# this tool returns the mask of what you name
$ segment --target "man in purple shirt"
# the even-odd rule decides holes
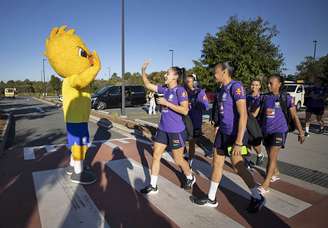
[[[204,89],[199,88],[196,84],[197,82],[196,77],[197,76],[193,74],[187,76],[185,82],[185,87],[188,94],[189,106],[189,116],[192,121],[193,127],[193,137],[194,138],[189,141],[189,155],[188,159],[189,161],[189,165],[192,166],[192,163],[195,152],[195,145],[197,141],[197,140],[202,134],[202,117],[204,110],[208,110],[209,106],[209,103]]]
[[[226,156],[230,156],[227,149],[232,146],[231,159],[232,164],[242,178],[250,189],[251,193],[251,200],[248,209],[249,213],[256,213],[262,208],[265,203],[265,199],[259,192],[252,176],[245,166],[243,158],[241,154],[242,147],[247,144],[246,140],[247,136],[245,136],[247,121],[247,112],[245,91],[241,83],[237,81],[232,80],[234,70],[228,62],[216,64],[215,71],[215,80],[222,85],[220,90],[218,92],[216,99],[218,111],[218,127],[214,144],[215,150],[213,158],[213,167],[209,191],[207,197],[203,198],[193,198],[193,202],[199,205],[211,207],[217,207],[218,203],[216,197],[217,189],[222,178],[223,168]]]
[[[178,79],[183,77],[184,71],[183,69],[176,67],[169,68],[165,76],[165,86],[157,85],[152,84],[147,78],[146,71],[149,62],[146,61],[142,67],[142,78],[146,88],[151,91],[161,94],[162,97],[157,98],[157,104],[161,106],[161,117],[158,129],[155,136],[153,156],[151,168],[151,173],[150,184],[140,191],[144,194],[153,194],[158,192],[157,182],[160,166],[160,160],[162,155],[168,146],[172,151],[174,160],[177,165],[180,166],[186,178],[184,185],[184,188],[188,190],[191,189],[196,180],[195,176],[192,173],[188,163],[183,157],[183,155],[185,148],[186,134],[185,129],[185,125],[183,121],[183,115],[188,115],[189,108],[188,107],[188,96],[186,90],[182,87],[178,85]]]
[[[283,112],[283,107],[286,106],[287,110],[290,114],[291,118],[295,125],[299,133],[298,141],[302,144],[304,141],[304,133],[301,126],[292,97],[284,92],[281,92],[281,87],[283,79],[280,75],[274,75],[269,78],[269,83],[268,85],[270,93],[261,96],[261,101],[256,111],[258,113],[261,124],[264,137],[263,141],[263,145],[265,146],[268,156],[268,165],[266,171],[266,177],[262,185],[258,188],[262,195],[268,192],[270,183],[274,181],[277,177],[278,173],[277,166],[277,159],[280,149],[284,147],[285,142],[288,131],[288,124],[286,116],[289,114]],[[282,104],[283,101],[282,96],[287,96],[286,101],[284,101],[288,104]]]
[[[305,135],[309,137],[309,132],[310,122],[312,114],[316,115],[317,120],[320,125],[320,129],[319,133],[324,133],[324,122],[322,119],[322,115],[323,117],[325,107],[324,103],[327,96],[327,92],[325,88],[321,85],[320,81],[316,80],[313,88],[311,88],[306,106],[306,120]]]

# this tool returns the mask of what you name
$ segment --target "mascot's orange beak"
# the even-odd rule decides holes
[[[91,66],[93,66],[94,62],[93,61],[93,57],[91,53],[89,56],[88,54],[88,59],[90,63]]]

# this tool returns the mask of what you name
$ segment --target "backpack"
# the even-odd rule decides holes
[[[279,97],[279,103],[286,120],[288,128],[288,132],[292,132],[295,131],[296,127],[294,122],[292,118],[290,110],[287,105],[287,101],[288,93],[284,91],[282,91]],[[263,99],[261,99],[260,106],[259,117],[260,121],[263,121],[264,119],[264,103]]]
[[[193,126],[191,118],[190,119],[189,115],[183,115],[181,114],[183,122],[185,126],[187,137],[188,142],[189,140],[193,139]],[[177,90],[176,88],[175,91],[176,95],[178,98]]]

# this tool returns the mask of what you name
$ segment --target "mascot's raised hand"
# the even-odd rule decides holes
[[[46,47],[45,54],[50,64],[56,73],[63,78],[62,92],[63,98],[63,109],[67,132],[67,146],[71,152],[71,156],[70,165],[66,168],[66,172],[71,175],[72,182],[84,184],[90,184],[96,181],[96,177],[90,169],[86,170],[83,169],[83,162],[90,143],[89,138],[88,124],[91,107],[91,100],[90,85],[97,75],[101,67],[100,59],[95,51],[91,53],[79,36],[76,35],[74,29],[66,30],[66,26],[54,27],[46,41]]]

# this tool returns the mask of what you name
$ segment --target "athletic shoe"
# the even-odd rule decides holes
[[[183,187],[184,187],[185,190],[190,190],[196,181],[196,177],[193,175],[191,176],[194,178],[190,179],[186,178],[186,180]]]
[[[65,173],[68,175],[72,175],[74,171],[74,167],[70,165],[69,164],[66,168],[65,166]]]
[[[215,200],[211,200],[207,197],[203,198],[200,198],[190,197],[191,201],[196,204],[200,206],[211,207],[213,207],[214,208],[218,206],[218,203],[216,199]]]
[[[265,204],[266,201],[264,197],[261,194],[261,199],[257,199],[253,197],[251,197],[251,200],[248,208],[247,209],[248,212],[251,213],[256,213],[260,211]]]
[[[256,161],[256,165],[259,166],[263,164],[264,160],[264,155],[262,154],[260,154],[260,157],[258,154]]]
[[[321,129],[317,132],[320,134],[323,134],[324,132],[324,128],[319,128]]]
[[[95,174],[90,170],[83,170],[80,174],[76,174],[75,172],[72,173],[71,178],[71,182],[84,185],[88,185],[96,182],[97,179]]]
[[[155,188],[151,185],[149,185],[144,188],[139,191],[143,194],[145,194],[149,195],[158,193],[158,186],[155,187]]]
[[[305,137],[310,137],[310,134],[307,132],[305,132]]]

